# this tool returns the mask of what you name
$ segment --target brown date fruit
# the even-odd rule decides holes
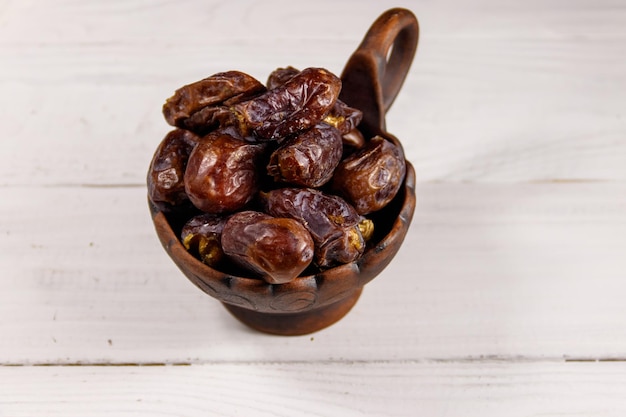
[[[225,254],[237,264],[257,274],[267,282],[273,284],[280,284],[288,282],[298,277],[312,261],[314,253],[314,243],[308,231],[297,221],[287,218],[277,218],[255,211],[244,211],[232,215],[225,225],[222,234],[222,247]]]
[[[343,135],[347,134],[356,128],[362,120],[363,115],[360,110],[350,107],[341,100],[337,100],[335,104],[329,113],[323,120],[326,123],[337,128]]]
[[[326,123],[338,129],[343,134],[347,134],[351,131],[356,128],[362,119],[363,113],[359,110],[351,107],[340,100],[337,100],[323,120]],[[301,72],[295,68],[290,66],[285,68],[279,68],[273,71],[268,78],[267,84],[267,88],[271,90],[284,84]]]
[[[228,217],[209,214],[202,214],[193,217],[186,222],[182,229],[181,236],[181,240],[184,246],[187,250],[206,264],[212,267],[216,267],[222,262],[224,255],[221,245],[221,237],[223,229]]]
[[[310,233],[315,243],[315,263],[322,268],[352,262],[364,252],[365,244],[359,225],[364,219],[348,203],[338,196],[325,194],[321,191],[308,188],[283,188],[261,193],[261,201],[265,212],[273,216],[291,218],[300,222]]]
[[[200,135],[205,135],[221,127],[227,126],[232,124],[232,114],[225,106],[206,106],[192,114],[180,123],[185,129],[192,131]]]
[[[342,139],[344,147],[344,154],[350,153],[354,150],[362,148],[365,144],[365,140],[363,134],[359,130],[355,128],[346,134],[342,135]]]
[[[149,199],[163,211],[170,211],[177,206],[188,203],[188,198],[185,191],[184,174],[190,153],[201,138],[190,132],[179,128],[168,133],[159,145],[153,156],[148,172],[147,179]]]
[[[334,171],[341,159],[343,151],[343,144],[342,137],[337,129],[324,123],[320,123],[314,127],[284,141],[279,148],[272,153],[267,168],[268,173],[278,182],[284,182],[312,188],[321,186],[331,179]]]
[[[294,76],[283,84],[255,98],[235,104],[230,108],[242,127],[242,131],[249,129],[265,140],[280,140],[294,133],[313,127],[321,121],[334,105],[341,89],[341,80],[329,71],[321,68],[307,68]]]
[[[241,209],[252,199],[259,189],[264,163],[264,144],[251,144],[220,131],[216,131],[202,138],[190,154],[184,177],[185,190],[193,205],[204,212],[216,214],[231,212]]]
[[[265,86],[257,80],[249,75],[238,71],[227,71],[218,73],[201,80],[182,87],[175,92],[173,96],[169,98],[163,106],[163,114],[167,122],[171,125],[185,128],[185,121],[193,114],[208,106],[215,106],[236,98],[245,98],[265,91]]]
[[[334,192],[340,195],[353,205],[358,213],[364,215],[381,209],[393,199],[402,185],[406,171],[406,164],[402,150],[391,142],[377,135],[366,143],[364,147],[342,160],[337,168],[333,177],[331,186]]]
[[[266,84],[268,90],[276,88],[284,84],[300,72],[299,70],[293,67],[289,66],[284,68],[278,68],[271,73],[268,77]]]

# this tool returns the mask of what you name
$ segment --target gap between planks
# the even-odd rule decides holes
[[[484,364],[507,363],[511,364],[530,363],[545,363],[594,362],[598,363],[605,362],[626,362],[626,357],[541,357],[521,356],[482,355],[476,356],[449,358],[431,358],[406,360],[324,360],[304,361],[300,360],[282,361],[210,361],[182,362],[178,361],[170,362],[166,361],[162,362],[47,362],[21,363],[0,363],[0,367],[166,367],[180,367],[201,365],[265,365],[304,365],[308,364],[331,365],[337,364],[346,365],[366,364],[386,365],[390,364],[399,365],[442,364]]]

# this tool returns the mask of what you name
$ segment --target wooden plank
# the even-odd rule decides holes
[[[45,2],[9,2],[0,13],[4,22],[0,27],[0,112],[6,136],[0,145],[0,184],[143,184],[148,162],[157,144],[169,129],[160,115],[161,104],[180,86],[219,71],[238,68],[264,80],[276,66],[324,66],[339,73],[351,52],[355,49],[370,23],[383,10],[372,2],[302,2],[293,10],[278,2],[168,2],[118,1]],[[388,129],[403,141],[408,158],[415,164],[420,181],[465,181],[626,180],[626,127],[621,109],[626,108],[626,98],[622,93],[626,85],[626,37],[622,29],[626,8],[621,2],[500,2],[483,0],[471,6],[449,2],[407,2],[399,4],[415,10],[422,23],[422,37],[415,63],[399,96],[388,116]]]
[[[252,333],[232,319],[219,303],[199,291],[181,275],[159,245],[150,222],[144,188],[76,187],[4,187],[0,204],[0,361],[5,364],[42,363],[193,363],[209,361],[234,361],[382,360],[386,359],[411,360],[484,357],[571,358],[625,358],[626,350],[626,306],[623,301],[626,264],[626,183],[544,183],[540,184],[419,184],[418,206],[413,225],[400,253],[384,273],[367,286],[355,309],[338,324],[311,336],[284,338]]]
[[[323,0],[313,3],[302,0],[294,0],[288,7],[280,0],[269,0],[259,3],[253,0],[243,0],[231,3],[218,0],[190,0],[186,2],[138,0],[113,0],[106,2],[92,0],[47,2],[42,0],[31,0],[22,2],[4,2],[0,9],[2,19],[2,43],[19,41],[25,44],[31,43],[94,42],[108,43],[155,42],[205,44],[214,40],[224,43],[230,40],[251,40],[251,33],[281,41],[296,37],[306,39],[359,39],[362,32],[354,33],[356,29],[365,30],[373,20],[389,6],[356,0],[337,2]],[[589,26],[588,36],[624,37],[623,20],[626,15],[624,4],[618,0],[551,0],[507,1],[477,0],[470,4],[456,0],[433,2],[410,0],[398,0],[394,6],[409,8],[421,19],[426,33],[440,37],[459,36],[483,37],[506,36],[566,37],[579,26]],[[194,35],[211,31],[211,38]]]
[[[366,288],[355,308],[340,323],[312,335],[286,338],[255,333],[234,320],[221,305],[191,285],[167,257],[155,237],[146,206],[145,173],[153,151],[168,128],[159,114],[163,101],[180,85],[219,71],[238,68],[263,80],[275,66],[324,66],[338,73],[372,21],[385,9],[378,2],[268,1],[27,0],[0,2],[0,118],[4,134],[0,144],[0,417],[113,415],[406,416],[622,416],[626,414],[626,307],[624,301],[626,270],[626,131],[624,119],[626,76],[626,4],[618,0],[478,0],[473,2],[400,0],[394,4],[415,10],[423,29],[417,59],[387,119],[389,130],[402,139],[418,174],[418,210],[404,246],[392,264]]]
[[[417,363],[411,362],[357,363],[282,363],[212,364],[191,366],[139,367],[0,367],[0,415],[8,417],[32,416],[153,416],[157,415],[212,416],[370,416],[497,416],[524,417],[534,415],[617,417],[626,414],[626,365],[622,363],[553,363],[549,362],[513,363]]]

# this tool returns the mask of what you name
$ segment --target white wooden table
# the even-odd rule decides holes
[[[397,1],[393,6],[371,1],[296,1],[0,0],[0,347],[0,417],[33,416],[617,416],[626,416],[626,3],[619,0]],[[409,7],[419,18],[422,31],[416,59],[406,82],[387,119],[388,129],[401,139],[418,175],[418,205],[406,243],[390,267],[367,287],[354,309],[341,322],[307,337],[279,337],[256,333],[235,321],[217,301],[201,293],[176,268],[157,242],[146,204],[145,173],[155,147],[169,129],[160,113],[162,103],[179,86],[223,70],[240,69],[262,80],[277,66],[322,66],[339,73],[375,17],[391,6]]]

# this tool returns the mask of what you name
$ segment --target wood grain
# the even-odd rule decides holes
[[[0,25],[0,86],[0,109],[9,141],[3,141],[0,156],[0,184],[50,184],[54,183],[143,184],[146,162],[168,129],[160,114],[161,104],[180,86],[219,71],[241,69],[264,81],[271,70],[279,66],[323,66],[338,73],[381,8],[373,3],[351,2],[310,4],[303,1],[286,8],[279,2],[204,2],[92,1],[44,3],[39,1],[7,3],[3,12],[4,25]],[[620,27],[626,17],[626,7],[620,2],[528,2],[497,2],[482,0],[469,6],[454,2],[399,2],[416,13],[422,25],[420,47],[408,78],[388,117],[388,129],[402,140],[421,181],[482,181],[515,182],[561,179],[626,180],[625,97],[620,86],[626,85],[626,37]],[[324,13],[329,7],[337,13]]]
[[[626,412],[626,400],[622,392],[626,382],[626,363],[504,363],[479,361],[474,363],[415,363],[411,362],[359,363],[282,363],[212,364],[199,366],[113,367],[0,367],[0,415],[4,417],[39,416],[156,416],[165,415],[188,416],[333,416],[483,416],[487,415],[516,417],[539,416],[569,416],[620,417]]]
[[[626,243],[626,186],[622,183],[519,184],[420,184],[417,189],[418,203],[414,221],[402,249],[387,270],[367,286],[355,308],[339,323],[311,337],[279,338],[253,333],[236,322],[218,302],[194,287],[178,271],[158,243],[149,216],[143,188],[52,187],[42,188],[4,188],[0,205],[0,271],[0,335],[0,357],[3,363],[155,363],[255,360],[382,360],[389,358],[404,360],[463,358],[482,356],[545,358],[626,358],[626,338],[621,330],[626,324],[626,307],[623,302]]]

